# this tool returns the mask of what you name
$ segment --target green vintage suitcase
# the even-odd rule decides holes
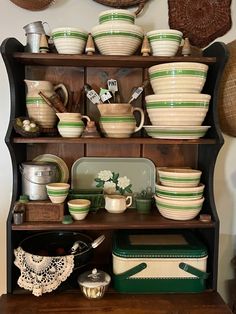
[[[126,231],[119,231],[114,234],[113,243],[113,283],[115,290],[124,293],[149,293],[200,292],[205,290],[205,283],[208,276],[207,270],[207,249],[191,232],[175,233],[138,233]]]

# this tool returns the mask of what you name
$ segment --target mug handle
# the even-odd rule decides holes
[[[126,204],[127,208],[131,206],[132,202],[132,196],[127,196],[126,199]],[[128,204],[127,202],[128,200]]]
[[[138,131],[143,127],[144,123],[144,113],[142,109],[137,107],[134,107],[133,112],[136,111],[140,112],[141,120],[139,126],[136,126],[135,131],[134,129],[134,133]]]
[[[68,92],[64,84],[62,83],[58,84],[54,86],[54,91],[56,91],[56,90],[61,88],[63,92],[64,96],[64,100],[63,102],[64,106],[66,106],[68,102]]]

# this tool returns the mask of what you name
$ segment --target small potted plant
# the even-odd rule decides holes
[[[141,214],[146,214],[150,213],[152,205],[153,197],[153,195],[151,191],[147,190],[142,190],[141,192],[136,195],[135,200],[136,207],[137,211]]]

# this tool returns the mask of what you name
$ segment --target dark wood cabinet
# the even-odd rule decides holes
[[[17,285],[18,271],[14,265],[14,256],[13,251],[18,245],[22,239],[31,234],[52,230],[63,230],[84,231],[95,237],[104,231],[106,237],[106,243],[97,251],[98,258],[93,262],[101,268],[110,269],[111,243],[111,237],[114,230],[121,229],[154,229],[177,230],[189,229],[199,237],[207,245],[208,253],[207,271],[210,275],[207,281],[207,292],[203,294],[209,298],[208,291],[216,301],[217,287],[217,277],[219,234],[219,221],[214,201],[213,184],[214,167],[218,153],[224,141],[219,129],[217,109],[217,99],[220,80],[228,55],[225,45],[217,42],[205,49],[202,57],[152,57],[132,56],[128,57],[95,55],[91,56],[81,55],[37,54],[25,53],[23,45],[13,38],[8,38],[2,43],[1,52],[8,73],[11,97],[10,123],[5,140],[11,156],[13,171],[13,185],[12,202],[7,222],[7,294],[14,294],[22,292]],[[14,117],[26,115],[24,79],[46,80],[56,83],[64,83],[71,93],[71,97],[80,99],[79,111],[83,114],[87,114],[97,122],[99,117],[98,109],[88,101],[81,91],[84,84],[88,83],[97,88],[104,85],[104,77],[114,78],[119,80],[121,99],[126,102],[129,98],[132,87],[141,85],[144,79],[148,78],[147,69],[151,66],[162,62],[189,61],[205,63],[209,65],[207,79],[203,92],[212,95],[208,113],[203,124],[211,126],[205,137],[195,140],[154,139],[147,136],[144,130],[127,139],[97,138],[63,138],[59,136],[43,136],[35,138],[27,138],[17,135],[13,128]],[[191,167],[202,170],[202,181],[205,185],[204,194],[205,198],[202,213],[211,215],[211,222],[201,222],[198,217],[190,221],[178,221],[168,220],[162,217],[154,207],[150,215],[140,216],[132,209],[116,216],[115,219],[104,210],[99,210],[96,214],[90,215],[84,220],[75,222],[69,225],[51,222],[25,222],[20,225],[13,225],[12,220],[12,206],[21,193],[21,175],[19,171],[19,164],[27,160],[31,160],[40,154],[46,153],[55,154],[63,159],[70,169],[75,160],[81,157],[142,157],[149,158],[157,166]],[[110,300],[114,309],[119,307],[122,301],[119,294],[111,292],[111,296],[101,301],[103,305]],[[168,295],[162,296],[147,296],[147,300],[160,300],[164,298],[168,299]],[[138,99],[135,104],[145,110],[144,99]],[[150,86],[146,88],[145,94],[152,94]],[[146,305],[144,295],[140,304]],[[213,313],[229,313],[228,310],[224,312],[219,310]],[[177,302],[186,296],[177,296]],[[146,124],[149,118],[145,111]],[[172,308],[171,311],[162,313],[175,313]],[[139,313],[148,313],[140,309]],[[117,309],[114,313],[120,313]]]

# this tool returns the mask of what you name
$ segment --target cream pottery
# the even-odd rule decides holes
[[[89,117],[85,115],[81,115],[80,113],[56,113],[60,121],[59,122],[57,126],[59,132],[62,137],[69,137],[69,138],[82,136],[81,135],[85,126],[82,120],[84,118],[87,122],[91,120],[90,119]]]
[[[131,206],[132,202],[132,196],[114,195],[105,195],[105,208],[108,212],[113,213],[123,213],[127,208]]]
[[[26,105],[29,117],[37,123],[43,128],[54,128],[57,120],[57,117],[54,109],[49,106],[45,101],[39,94],[40,90],[48,97],[52,96],[57,90],[61,89],[64,96],[63,102],[65,107],[68,100],[68,92],[64,84],[60,83],[61,84],[53,85],[51,81],[29,80],[26,79],[25,82],[27,87],[26,100]]]

